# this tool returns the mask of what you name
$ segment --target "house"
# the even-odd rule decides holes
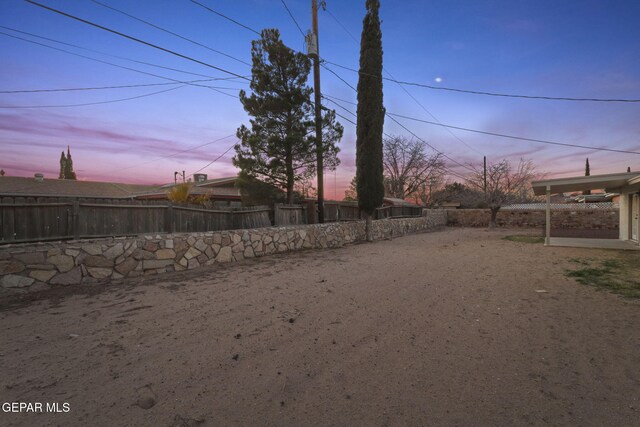
[[[398,206],[415,207],[419,207],[419,205],[409,202],[403,199],[398,198],[386,197],[386,195],[383,199],[383,207],[392,206]]]
[[[535,181],[531,184],[536,195],[546,195],[547,202],[546,211],[546,232],[545,245],[552,246],[605,247],[624,249],[640,249],[640,172],[629,172],[625,173],[585,176]],[[551,225],[550,203],[552,194],[597,189],[603,189],[607,193],[619,193],[619,238],[614,240],[552,238],[550,235]]]
[[[10,177],[4,176],[0,177],[0,197],[30,197],[35,198],[42,197],[100,199],[157,200],[167,200],[168,194],[175,183],[163,185],[142,185],[89,181],[54,179],[45,178],[40,174],[36,174],[34,178],[22,177]],[[235,188],[236,177],[209,179],[202,173],[195,176],[200,180],[194,180],[190,194],[197,196],[207,195],[214,203],[231,204],[240,203],[241,197],[239,189]]]

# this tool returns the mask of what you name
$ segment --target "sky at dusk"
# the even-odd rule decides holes
[[[172,182],[175,171],[206,173],[212,178],[237,174],[231,162],[236,129],[249,120],[238,99],[239,89],[249,89],[246,82],[223,72],[146,46],[19,0],[0,1],[0,167],[13,176],[30,176],[39,171],[49,178],[58,178],[60,152],[70,145],[78,179],[148,184]],[[381,0],[385,76],[433,86],[498,93],[577,98],[640,99],[640,1],[397,1]],[[387,112],[470,129],[573,144],[640,152],[640,103],[555,101],[485,96],[409,86],[402,87],[388,80],[384,82],[384,102]],[[250,76],[250,47],[258,35],[187,0],[99,0],[103,3],[205,46],[196,45],[89,0],[41,0],[44,4],[242,76]],[[399,118],[406,128],[460,164],[480,164],[485,154],[489,161],[531,159],[549,178],[584,174],[585,157],[589,157],[592,174],[640,170],[640,155],[556,146],[467,132]],[[325,60],[352,68],[358,68],[360,36],[365,0],[327,0],[327,11],[319,11],[320,54]],[[293,49],[305,51],[304,39],[280,0],[198,0],[203,4],[253,29],[279,28],[284,42]],[[342,164],[336,172],[325,173],[325,198],[341,198],[355,172],[355,126],[339,118],[346,130],[340,145]],[[323,67],[322,93],[343,100],[342,105],[355,112],[356,93]],[[287,5],[305,33],[311,26],[311,0],[287,0]],[[57,92],[6,93],[19,90],[128,86],[132,85],[152,86]],[[326,63],[353,87],[357,85],[357,73]],[[409,132],[387,118],[385,124],[386,134],[412,136]],[[352,114],[327,101],[326,106],[355,122]],[[448,168],[462,175],[466,169],[448,160]]]

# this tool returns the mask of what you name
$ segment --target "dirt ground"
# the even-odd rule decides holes
[[[308,251],[85,289],[79,294],[50,294],[31,302],[17,302],[4,298],[0,315],[1,402],[53,402],[69,404],[68,413],[0,413],[0,425],[156,426],[315,425],[357,426],[438,425],[640,425],[640,303],[582,285],[564,275],[566,269],[575,267],[572,258],[607,258],[614,253],[601,250],[558,248],[500,240],[504,235],[522,232],[451,229],[326,251]]]

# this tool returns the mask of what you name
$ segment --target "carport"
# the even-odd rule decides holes
[[[532,185],[535,195],[546,195],[546,221],[545,246],[552,246],[592,247],[622,249],[633,249],[640,250],[640,240],[639,236],[640,224],[640,172],[630,172],[626,173],[585,176],[533,181]],[[588,239],[551,237],[551,195],[568,192],[591,190],[602,189],[608,192],[620,194],[619,215],[619,239]]]

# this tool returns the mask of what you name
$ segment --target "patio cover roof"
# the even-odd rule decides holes
[[[576,191],[599,189],[604,189],[609,192],[614,192],[626,186],[640,182],[640,172],[632,172],[628,173],[624,173],[600,175],[573,177],[535,181],[531,182],[535,195],[545,195],[548,185],[552,194]]]

